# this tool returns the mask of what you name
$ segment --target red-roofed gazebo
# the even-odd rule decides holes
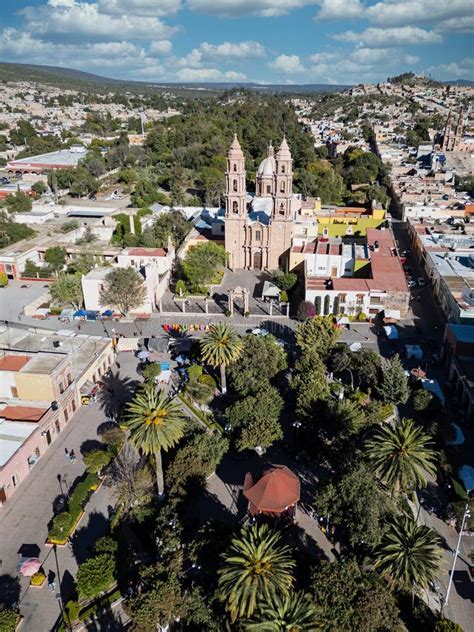
[[[276,465],[263,473],[262,477],[255,483],[250,473],[246,474],[244,484],[243,493],[249,502],[249,513],[254,516],[261,513],[278,516],[286,512],[293,513],[300,498],[300,482],[298,478],[288,467],[280,465]]]

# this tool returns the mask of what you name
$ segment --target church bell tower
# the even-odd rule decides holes
[[[236,217],[241,218],[246,216],[247,208],[246,176],[245,165],[245,158],[236,134],[235,133],[234,138],[229,150],[227,159],[226,182],[226,218],[231,217]]]
[[[275,157],[276,167],[274,177],[274,193],[273,220],[287,220],[292,219],[292,209],[291,205],[292,195],[292,181],[293,177],[292,168],[292,156],[285,136],[282,142]]]

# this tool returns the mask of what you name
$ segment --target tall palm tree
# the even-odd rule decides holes
[[[290,555],[289,547],[281,544],[281,539],[279,533],[271,533],[267,525],[255,525],[249,529],[245,528],[241,530],[240,536],[232,540],[229,552],[224,555],[224,564],[218,572],[219,578],[218,582],[220,599],[226,602],[226,608],[230,612],[232,623],[239,618],[250,618],[261,604],[268,603],[275,598],[277,593],[288,594],[293,581],[291,572],[295,564]]]
[[[125,419],[124,426],[130,432],[130,442],[147,455],[151,454],[155,456],[158,494],[163,495],[164,485],[161,451],[167,451],[177,443],[183,436],[186,423],[186,419],[180,406],[173,399],[168,397],[162,390],[156,390],[154,383],[149,383],[137,391],[132,401],[127,404],[125,411]]]
[[[395,518],[382,538],[381,542],[375,552],[376,559],[374,566],[382,575],[387,576],[390,583],[406,590],[411,590],[413,595],[416,590],[427,588],[429,581],[434,579],[438,571],[441,557],[441,552],[439,548],[440,539],[434,530],[424,525],[417,525],[413,516],[403,515]]]
[[[201,349],[202,359],[212,367],[220,367],[221,375],[221,390],[224,395],[226,392],[226,366],[236,361],[240,355],[243,347],[243,341],[233,327],[223,322],[219,322],[211,327],[201,340]]]
[[[426,476],[434,476],[436,469],[435,462],[436,452],[431,449],[432,442],[429,436],[410,419],[403,419],[393,427],[388,425],[378,428],[373,436],[366,444],[368,457],[372,461],[376,475],[394,492],[401,490],[405,492],[412,491],[417,487],[424,487],[427,483]]]
[[[260,621],[259,623],[249,623],[245,625],[245,632],[299,632],[314,631],[321,629],[319,624],[317,607],[311,602],[309,596],[301,592],[284,595],[275,595],[270,602],[262,605],[257,616]]]

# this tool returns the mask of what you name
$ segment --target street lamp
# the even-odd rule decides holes
[[[456,548],[454,554],[452,567],[449,581],[445,599],[444,601],[444,605],[448,604],[449,597],[452,584],[455,567],[459,552],[460,545],[466,520],[470,515],[469,502],[468,500],[465,507],[458,538]]]

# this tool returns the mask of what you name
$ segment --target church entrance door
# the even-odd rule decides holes
[[[262,253],[259,251],[253,254],[253,269],[260,270],[262,269]]]

